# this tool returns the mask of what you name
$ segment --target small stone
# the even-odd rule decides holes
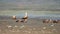
[[[24,28],[26,26],[23,25],[19,28]]]
[[[13,26],[9,25],[6,27],[10,28]]]
[[[55,24],[50,25],[53,27],[54,25]]]
[[[36,30],[36,28],[33,28],[33,30]]]
[[[20,32],[18,29],[16,32]]]
[[[16,24],[15,27],[18,27]]]
[[[43,29],[46,29],[46,27],[43,27]]]
[[[53,31],[56,31],[56,29],[53,29]]]
[[[27,33],[32,33],[30,31]]]

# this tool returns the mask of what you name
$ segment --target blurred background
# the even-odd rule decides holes
[[[42,14],[42,16],[46,15],[50,16],[48,15],[53,16],[58,16],[59,18],[60,14],[60,0],[0,0],[0,15],[9,15],[7,16],[15,15],[20,16],[25,15],[23,14],[27,11],[29,15],[34,16],[34,15],[41,16]]]

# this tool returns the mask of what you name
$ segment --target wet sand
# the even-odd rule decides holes
[[[0,17],[0,34],[60,34],[60,23],[52,24],[54,23],[44,23],[43,24],[42,19],[34,18],[29,18],[27,23],[18,22],[14,22],[17,21],[10,18],[6,19],[8,18],[2,19]],[[4,17],[3,16],[3,18],[4,18]]]

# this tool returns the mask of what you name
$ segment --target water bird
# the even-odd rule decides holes
[[[49,19],[45,19],[44,18],[43,23],[60,23],[60,20],[55,20]]]
[[[15,15],[11,17],[14,18],[12,19],[16,20],[16,16]]]
[[[27,12],[25,12],[25,16],[22,18],[15,21],[17,22],[27,22],[28,16]],[[14,19],[16,19],[16,16],[13,16]]]

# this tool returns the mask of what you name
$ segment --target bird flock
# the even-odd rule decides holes
[[[27,22],[28,18],[28,16],[27,12],[26,12],[24,17],[20,19],[17,19],[16,16],[13,16],[13,19],[17,21],[15,22]],[[48,19],[43,19],[43,21],[41,22],[46,23],[60,23],[60,20],[56,20]]]

